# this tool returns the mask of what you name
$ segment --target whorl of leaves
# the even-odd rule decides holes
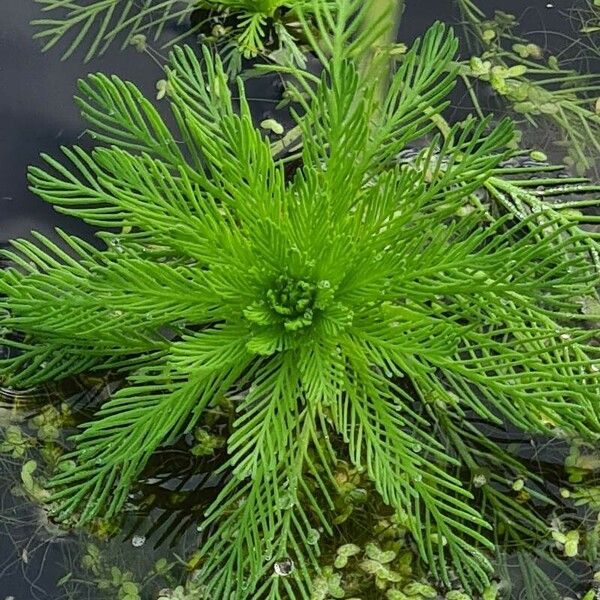
[[[189,48],[174,49],[168,72],[171,105],[179,133],[171,133],[151,103],[130,83],[99,74],[82,81],[78,103],[100,145],[92,151],[64,147],[62,161],[46,156],[47,169],[31,168],[31,189],[59,211],[98,227],[107,247],[101,250],[61,231],[62,246],[37,233],[34,241],[16,240],[7,256],[14,264],[0,276],[2,326],[20,335],[2,340],[20,351],[0,364],[0,373],[9,385],[26,387],[93,369],[120,369],[128,379],[75,438],[75,449],[66,457],[77,463],[51,481],[60,516],[75,516],[82,522],[121,510],[133,485],[153,451],[195,427],[206,408],[232,392],[238,414],[229,438],[228,481],[206,516],[200,578],[209,598],[310,598],[310,574],[320,563],[312,529],[331,534],[337,441],[344,440],[351,463],[364,468],[384,501],[396,510],[433,574],[449,585],[452,570],[468,588],[483,588],[490,574],[490,510],[511,519],[517,536],[539,525],[516,503],[505,503],[490,485],[482,513],[460,466],[474,470],[491,455],[496,468],[517,469],[492,443],[466,420],[470,416],[495,425],[507,421],[528,432],[566,432],[596,439],[600,431],[598,349],[589,342],[594,332],[577,325],[581,299],[594,296],[599,274],[590,259],[591,237],[542,205],[527,215],[494,216],[472,202],[474,192],[496,178],[514,132],[510,123],[469,120],[434,138],[410,164],[395,161],[399,152],[432,131],[454,82],[455,37],[441,25],[434,26],[405,56],[382,103],[378,85],[350,59],[359,43],[368,46],[352,17],[363,3],[339,0],[336,9],[319,8],[320,38],[315,50],[325,63],[321,79],[298,75],[307,97],[298,120],[304,141],[300,165],[289,177],[283,160],[273,159],[270,143],[253,124],[241,82],[235,103],[220,61],[206,52],[203,65]],[[296,567],[290,577],[272,576],[275,563],[290,558]]]

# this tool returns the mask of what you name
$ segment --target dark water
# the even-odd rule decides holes
[[[29,21],[38,16],[38,8],[32,0],[1,0],[0,9],[0,244],[11,238],[26,236],[34,229],[47,233],[57,226],[88,238],[93,232],[79,222],[57,214],[27,190],[26,171],[28,164],[40,164],[39,155],[43,151],[57,156],[59,146],[81,143],[84,126],[72,101],[77,79],[90,72],[101,71],[132,80],[151,98],[155,93],[155,82],[162,77],[159,66],[131,47],[121,52],[116,45],[103,57],[84,65],[79,54],[66,62],[60,62],[58,52],[40,53],[40,42],[32,40]],[[16,600],[58,600],[64,593],[54,584],[68,569],[64,560],[78,549],[63,539],[37,539],[34,534],[40,526],[39,516],[24,505],[18,505],[6,486],[11,477],[18,479],[17,472],[0,479],[0,513],[26,523],[18,526],[9,521],[0,527],[0,600],[12,597]],[[479,5],[491,13],[495,8],[520,15],[523,31],[537,32],[534,37],[545,47],[562,48],[566,43],[564,35],[572,34],[571,24],[564,11],[572,7],[573,1],[555,0],[551,8],[543,1],[525,3],[521,0],[483,0]],[[407,8],[401,29],[401,40],[409,41],[426,30],[433,20],[454,21],[456,16],[451,0],[407,0]],[[251,97],[273,97],[274,91],[269,83],[254,83]],[[272,104],[266,101],[255,106],[259,115],[270,110]],[[559,33],[547,34],[548,29]]]
[[[35,198],[26,188],[26,169],[29,164],[39,163],[39,152],[48,152],[56,155],[60,145],[70,145],[78,142],[84,127],[72,99],[79,78],[90,72],[101,71],[113,73],[136,81],[144,91],[152,95],[155,81],[160,79],[160,68],[131,48],[121,53],[116,46],[104,57],[84,65],[77,58],[61,63],[56,52],[41,55],[39,42],[31,39],[32,29],[28,22],[39,15],[39,7],[31,0],[2,0],[0,7],[0,172],[0,241],[27,234],[32,229],[47,231],[56,226],[64,226],[77,233],[84,233],[80,223],[56,214],[51,207]]]

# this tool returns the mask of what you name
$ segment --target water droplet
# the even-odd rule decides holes
[[[414,475],[413,479],[415,482],[419,482],[422,481],[422,475],[419,473],[418,473]]]
[[[412,448],[415,453],[418,453],[422,451],[422,445],[417,443],[413,445]]]
[[[146,541],[146,536],[136,535],[132,537],[131,543],[133,547],[140,547],[144,545]]]
[[[294,568],[294,563],[291,558],[286,558],[280,561],[279,561],[274,564],[274,571],[276,575],[284,577],[289,575],[293,572]]]
[[[116,251],[120,253],[124,252],[124,248],[121,245],[121,241],[117,238],[112,238],[110,241],[110,245],[113,246]]]

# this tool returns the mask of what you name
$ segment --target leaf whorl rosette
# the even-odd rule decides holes
[[[596,440],[600,432],[598,350],[590,341],[595,332],[580,325],[580,299],[594,296],[599,274],[589,257],[598,252],[597,241],[544,205],[529,214],[497,216],[473,194],[483,186],[522,206],[529,197],[517,185],[498,177],[514,133],[511,124],[468,119],[431,140],[410,164],[396,160],[400,151],[432,130],[455,80],[456,38],[441,25],[434,26],[405,56],[381,102],[376,83],[357,67],[356,19],[364,19],[367,10],[356,0],[310,5],[322,12],[320,41],[314,50],[324,63],[323,77],[295,73],[303,93],[301,166],[286,180],[284,159],[273,159],[270,143],[254,126],[241,83],[237,109],[221,63],[206,51],[202,65],[190,48],[175,48],[168,71],[170,101],[179,134],[173,136],[153,106],[132,84],[95,74],[81,83],[78,103],[101,146],[92,151],[64,148],[65,163],[45,156],[49,169],[31,168],[31,189],[59,210],[100,228],[108,246],[103,251],[60,231],[69,251],[36,233],[36,242],[17,240],[8,256],[14,264],[0,279],[3,326],[21,335],[3,341],[18,348],[19,354],[1,363],[3,377],[13,386],[30,386],[94,369],[120,369],[128,379],[75,438],[74,467],[58,473],[52,483],[59,513],[86,522],[99,514],[116,515],[154,450],[193,429],[216,399],[235,392],[236,418],[228,442],[227,481],[202,524],[217,531],[204,540],[199,578],[209,598],[310,598],[311,573],[318,568],[318,545],[307,539],[313,528],[331,534],[338,455],[342,452],[368,475],[382,499],[400,515],[432,573],[449,586],[450,566],[465,586],[482,589],[489,580],[490,528],[502,520],[504,534],[515,540],[543,535],[544,522],[490,485],[475,491],[463,474],[488,469],[501,485],[524,467],[473,425],[471,417],[496,425],[506,421],[529,432],[576,433]],[[282,564],[295,565],[289,576],[277,576]],[[357,40],[369,49],[372,31]]]
[[[244,311],[244,316],[250,326],[251,338],[247,344],[248,350],[260,354],[269,355],[303,345],[318,344],[322,338],[336,335],[352,323],[353,312],[343,304],[335,301],[335,292],[329,280],[320,280],[316,282],[304,279],[296,279],[287,275],[281,275],[272,282],[261,299],[249,305]]]

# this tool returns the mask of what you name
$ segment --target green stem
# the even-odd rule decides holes
[[[378,21],[385,15],[389,13],[389,26],[382,33],[377,42],[377,46],[384,46],[395,42],[395,38],[397,33],[397,29],[404,9],[404,0],[371,0],[371,5],[368,14],[368,22],[373,23]]]
[[[459,0],[458,4],[462,15],[471,25],[475,25],[479,26],[484,19],[486,18],[485,14],[475,3],[470,0]]]
[[[365,58],[362,69],[369,72],[369,77],[378,79],[379,83],[377,96],[381,101],[385,96],[392,70],[392,58],[386,50],[395,43],[399,25],[404,8],[404,0],[371,0],[368,12],[367,27],[374,23],[379,23],[383,19],[387,19],[387,25],[375,41],[372,49]]]

